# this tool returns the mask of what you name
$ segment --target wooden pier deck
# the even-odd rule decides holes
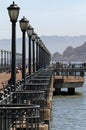
[[[0,89],[4,88],[3,87],[3,85],[6,85],[8,81],[11,77],[11,73],[2,72],[4,73],[0,73]],[[22,74],[20,70],[17,74],[16,72],[16,80],[21,80],[22,76]]]
[[[76,83],[79,82],[83,83],[84,82],[84,78],[80,76],[75,76],[77,77],[73,76],[70,76],[66,77],[68,76],[56,75],[55,78],[55,80],[58,80],[63,79],[63,83],[70,83],[68,82],[72,83]]]

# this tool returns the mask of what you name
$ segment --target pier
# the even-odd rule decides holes
[[[19,8],[14,2],[7,8],[10,20],[12,24],[12,30],[11,51],[5,50],[1,50],[0,53],[0,130],[50,130],[51,110],[52,110],[53,90],[54,77],[53,68],[50,64],[51,57],[51,53],[50,52],[44,44],[40,37],[34,32],[34,28],[29,24],[29,20],[24,16],[19,21],[20,29],[22,33],[22,53],[16,53],[16,24],[20,10],[20,6]],[[26,33],[27,31],[28,45],[28,55],[26,58]]]
[[[50,57],[45,57],[48,58],[43,61],[40,62],[41,69],[37,67],[39,66],[35,66],[35,71],[33,74],[33,69],[31,69],[31,76],[29,73],[28,68],[26,68],[25,83],[24,80],[22,78],[22,72],[20,68],[18,68],[18,74],[16,71],[16,86],[15,86],[10,82],[8,82],[11,77],[11,72],[9,72],[8,73],[9,67],[8,70],[6,69],[1,68],[0,79],[2,79],[0,83],[0,129],[3,130],[20,130],[20,129],[24,130],[28,129],[29,130],[33,129],[34,130],[50,130],[50,124],[52,117],[52,109],[53,95],[61,95],[62,93],[61,89],[63,88],[67,88],[68,90],[67,94],[70,95],[74,95],[75,93],[75,88],[84,86],[83,85],[84,81],[83,75],[84,76],[86,70],[85,67],[81,68],[82,67],[77,68],[65,67],[64,64],[61,66],[57,66],[57,64],[54,64],[50,65]],[[38,60],[40,56],[42,56],[43,55],[39,55]],[[45,64],[42,62],[46,61]],[[6,67],[3,64],[4,68]],[[41,66],[41,65],[45,65],[46,66]]]
[[[86,69],[84,66],[82,67],[81,67],[82,65],[80,64],[78,64],[79,67],[75,67],[77,66],[77,64],[73,65],[75,64],[71,64],[71,66],[68,66],[63,63],[57,63],[56,65],[55,63],[54,70],[55,74],[54,87],[55,89],[54,94],[56,95],[61,94],[61,89],[64,88],[68,89],[68,93],[67,94],[71,95],[75,94],[75,88],[82,87],[84,82],[84,77],[83,79]]]
[[[7,8],[11,23],[12,23],[12,44],[11,42],[12,47],[10,52],[6,50],[7,51],[1,50],[0,53],[0,78],[1,76],[0,85],[0,130],[50,130],[51,111],[52,109],[53,91],[54,75],[53,70],[53,66],[50,65],[51,54],[40,38],[34,31],[33,27],[29,24],[29,20],[24,16],[19,21],[20,29],[22,33],[22,54],[18,53],[16,53],[16,24],[19,13],[20,7],[18,7],[14,2]],[[25,48],[26,42],[26,32],[27,30],[28,46],[28,57],[26,57],[26,46]]]
[[[0,122],[4,122],[0,124],[0,128],[5,130],[7,128],[11,130],[25,129],[29,128],[30,130],[31,128],[39,130],[49,130],[50,123],[51,117],[51,113],[53,94],[53,85],[54,79],[53,70],[49,68],[44,69],[46,70],[42,70],[33,75],[31,78],[27,77],[27,83],[25,84],[20,84],[22,83],[18,81],[17,85],[16,86],[16,91],[14,91],[15,89],[15,87],[11,85],[7,85],[6,88],[2,89],[2,90],[0,93]],[[4,115],[3,116],[3,111],[6,114]]]
[[[38,72],[33,73],[30,75],[26,74],[26,80],[25,84],[24,81],[18,79],[16,83],[16,89],[15,91],[15,86],[11,84],[7,84],[4,88],[1,89],[0,94],[0,122],[4,122],[0,124],[0,128],[6,130],[7,128],[11,130],[16,130],[23,129],[23,130],[28,128],[29,129],[33,128],[35,130],[50,130],[50,123],[52,116],[52,110],[53,94],[57,95],[60,94],[61,94],[61,88],[68,88],[68,93],[71,95],[75,94],[75,88],[78,87],[82,87],[82,85],[84,81],[83,77],[74,75],[61,75],[61,72],[60,75],[58,75],[54,74],[56,73],[54,69],[55,67],[54,65],[50,65],[43,69],[36,71]]]
[[[20,9],[14,2],[7,8],[10,20],[12,24],[12,33],[11,44],[12,46],[11,51],[3,50],[0,51],[0,104],[0,130],[50,130],[50,124],[52,117],[52,110],[53,94],[56,95],[61,94],[61,89],[63,88],[67,88],[68,90],[68,94],[72,95],[75,94],[75,88],[78,87],[82,87],[84,80],[83,76],[86,69],[84,65],[84,69],[81,65],[78,69],[73,65],[68,66],[64,64],[60,64],[58,63],[50,65],[51,59],[51,54],[50,52],[41,39],[34,31],[34,28],[29,24],[29,20],[24,16],[19,21],[20,28],[22,35],[22,53],[16,53],[16,23],[19,15]],[[26,33],[27,31],[28,45],[28,56],[26,57]]]

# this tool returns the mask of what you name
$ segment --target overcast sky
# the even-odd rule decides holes
[[[67,35],[72,36],[86,35],[86,0],[15,0],[15,3],[20,7],[20,11],[16,28],[16,37],[19,38],[21,37],[21,33],[19,25],[19,20],[24,16],[28,19],[30,24],[31,24],[35,31],[39,36],[46,35],[50,36],[53,35],[63,36]],[[8,14],[7,7],[14,2],[11,0],[3,0],[1,1],[0,2],[0,39],[11,39],[11,23]],[[58,50],[60,45],[59,46],[58,44]]]

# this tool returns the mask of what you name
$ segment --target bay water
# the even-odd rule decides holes
[[[78,88],[75,89],[76,93],[77,94],[70,96],[71,95],[67,96],[69,95],[63,96],[57,96],[53,97],[52,111],[52,115],[51,124],[50,122],[51,127],[50,130],[86,130],[86,76],[83,78],[85,79],[84,83],[82,87]]]

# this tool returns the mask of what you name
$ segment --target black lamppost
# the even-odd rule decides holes
[[[29,75],[31,75],[31,39],[33,31],[33,29],[30,25],[27,30],[27,32],[29,39],[29,51],[28,56],[29,54],[28,59],[28,63],[29,61],[28,66]]]
[[[40,39],[37,35],[36,37],[36,41],[35,39],[36,43],[36,71],[38,71],[39,67],[39,41]]]
[[[42,67],[41,64],[42,66],[42,56],[41,45],[41,43],[42,45],[41,40],[39,40],[39,69],[43,68]]]
[[[4,50],[4,66],[6,66],[6,50]]]
[[[1,50],[1,64],[3,67],[3,50]]]
[[[33,46],[33,73],[35,73],[35,43],[36,33],[33,32],[32,36]]]
[[[8,59],[9,61],[8,54],[8,50],[7,53],[7,67],[8,65]]]
[[[44,44],[43,43],[43,47],[44,59],[44,70],[46,66],[45,63],[46,65],[46,49],[44,48],[46,48]]]
[[[44,68],[44,58],[43,47],[43,43],[41,39],[41,68]]]
[[[7,9],[8,9],[8,13],[10,18],[10,20],[12,23],[12,57],[11,70],[11,85],[12,83],[15,87],[16,83],[16,24],[18,17],[20,8],[13,2],[14,3],[10,5]]]
[[[44,47],[45,47],[43,43],[43,41],[41,45],[42,51],[42,67],[45,68],[45,56]]]
[[[25,48],[26,48],[25,43],[25,34],[28,26],[28,22],[30,22],[24,17],[18,22],[20,23],[20,27],[22,32],[22,79],[24,79],[24,83],[25,83],[26,77],[26,54],[25,51],[26,53]]]

